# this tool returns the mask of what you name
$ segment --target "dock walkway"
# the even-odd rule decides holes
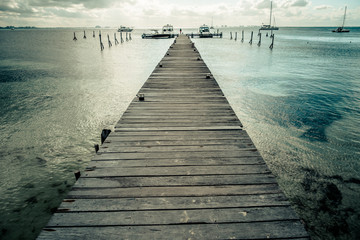
[[[89,165],[37,239],[285,239],[308,239],[308,235],[268,168],[235,114],[213,76],[189,38],[180,34],[138,93],[145,93],[145,101],[134,99]]]

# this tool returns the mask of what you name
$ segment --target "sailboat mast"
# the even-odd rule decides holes
[[[345,11],[343,21],[342,27],[344,27],[344,26],[346,15],[347,6],[345,6]]]
[[[272,13],[272,2],[271,0],[270,13],[270,25],[269,26],[271,27]]]

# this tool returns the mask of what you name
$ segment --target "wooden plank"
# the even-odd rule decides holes
[[[196,175],[222,175],[245,174],[270,173],[270,172],[266,165],[231,165],[229,166],[191,166],[183,167],[185,166],[163,167],[147,167],[149,166],[141,167],[112,168],[97,168],[92,171],[88,171],[83,174],[83,177],[101,177],[136,176],[173,176]]]
[[[74,190],[70,191],[67,198],[79,199],[77,198],[89,198],[93,199],[108,198],[149,197],[181,197],[186,196],[190,197],[197,196],[233,196],[254,194],[253,195],[259,194],[280,193],[281,191],[276,184],[266,184],[264,185],[260,184],[258,185],[235,185],[213,186],[179,186],[157,187],[141,187],[119,188],[103,188],[85,189],[81,188],[77,189],[75,185]]]
[[[53,218],[49,222],[47,227],[51,228],[57,226],[68,227],[75,226],[79,227],[98,226],[127,226],[150,225],[169,225],[190,223],[197,224],[213,224],[234,223],[232,222],[241,223],[260,222],[284,220],[297,220],[297,215],[286,206],[281,206],[279,207],[245,208],[204,209],[180,210],[158,210],[136,211],[124,211],[118,212],[114,211],[108,212],[80,212],[55,213]]]
[[[219,175],[185,176],[176,176],[176,179],[172,176],[168,177],[164,176],[144,177],[115,177],[107,176],[103,178],[97,177],[96,178],[86,177],[86,176],[78,180],[76,188],[125,188],[132,187],[154,187],[177,186],[212,186],[233,185],[240,184],[244,185],[261,184],[276,184],[276,179],[270,174],[263,174],[255,173],[257,174],[237,175]]]
[[[180,197],[168,197],[136,198],[97,199],[65,199],[60,205],[59,210],[63,212],[80,212],[84,211],[88,212],[93,211],[93,212],[102,211],[131,211],[154,210],[167,210],[202,209],[214,209],[223,208],[246,207],[262,207],[285,206],[290,206],[290,204],[285,196],[280,193],[271,193],[267,194],[249,195],[225,196],[186,197],[188,196]]]
[[[300,239],[304,238],[308,240],[306,232],[302,230],[303,226],[299,221],[273,221],[271,222],[237,223],[221,224],[192,224],[170,225],[146,226],[117,226],[101,227],[65,228],[58,227],[54,229],[49,228],[47,231],[43,231],[38,239],[65,239],[69,240],[86,239],[119,239],[120,235],[122,239],[254,239]]]

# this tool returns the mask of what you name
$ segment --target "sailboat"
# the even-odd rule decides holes
[[[270,11],[270,21],[269,25],[263,24],[261,28],[260,27],[259,31],[264,30],[279,30],[279,28],[274,26],[271,26],[272,16],[272,2],[271,0]]]
[[[210,29],[214,29],[213,22],[213,18],[212,16],[212,21]]]
[[[345,11],[344,15],[343,22],[342,26],[337,28],[336,30],[332,30],[332,32],[336,32],[340,33],[345,32],[350,32],[350,30],[344,29],[344,27],[346,15],[347,6],[345,6]]]

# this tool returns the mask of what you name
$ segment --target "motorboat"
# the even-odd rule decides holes
[[[202,38],[212,38],[213,36],[214,35],[210,32],[210,28],[206,25],[204,23],[201,27],[200,25],[199,32],[199,37]]]
[[[144,33],[142,34],[142,38],[155,38],[159,39],[164,38],[171,38],[175,37],[175,34],[173,32],[173,26],[169,24],[165,25],[164,25],[161,32],[160,32],[156,29],[151,29],[152,33],[148,34]]]
[[[133,28],[122,26],[121,26],[118,28],[118,32],[132,32]]]

